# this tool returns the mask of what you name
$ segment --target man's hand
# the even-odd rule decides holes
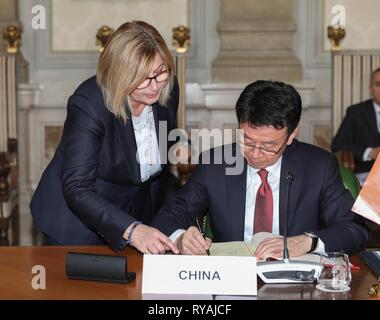
[[[211,245],[211,240],[209,239],[205,240],[201,234],[195,226],[191,226],[176,240],[176,244],[181,253],[185,255],[207,255],[206,250],[208,250]]]
[[[179,254],[179,250],[177,248],[169,238],[157,229],[143,224],[138,224],[132,234],[131,241],[134,247],[136,247],[141,253],[162,254],[167,251],[171,251],[175,254]],[[123,237],[127,239],[128,228]]]
[[[370,159],[375,160],[376,160],[377,157],[380,151],[380,145],[379,147],[373,148],[369,154],[370,155],[368,155]]]
[[[263,240],[256,249],[255,254],[258,260],[265,260],[271,257],[271,258],[282,259],[283,257],[283,237],[271,237]],[[312,239],[308,238],[303,235],[298,236],[288,237],[287,241],[287,245],[289,253],[289,257],[296,257],[305,254],[311,249]]]

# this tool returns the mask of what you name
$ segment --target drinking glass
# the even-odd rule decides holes
[[[350,269],[350,265],[348,255],[340,252],[331,252],[321,256],[320,261],[324,266],[317,285],[316,288],[322,291],[329,292],[345,292],[350,290],[351,274]]]

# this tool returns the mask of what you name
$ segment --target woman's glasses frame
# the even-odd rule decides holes
[[[168,77],[169,77],[168,72],[169,71],[165,70],[153,77],[148,77],[137,87],[136,88],[137,90],[141,90],[146,88],[149,87],[153,79],[154,80],[155,80],[157,84],[159,84],[167,81]]]

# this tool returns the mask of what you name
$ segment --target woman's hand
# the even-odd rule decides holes
[[[171,251],[175,254],[179,254],[179,250],[177,248],[169,238],[157,229],[143,224],[138,224],[135,228],[132,234],[131,239],[133,246],[143,253],[158,254],[162,254],[167,251]],[[126,232],[127,234],[128,228]]]

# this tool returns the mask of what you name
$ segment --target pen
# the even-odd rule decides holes
[[[205,240],[207,239],[205,237],[203,231],[199,222],[198,217],[196,217],[196,221],[197,227],[199,231]],[[206,251],[206,252],[208,256],[210,256],[210,252],[208,248]]]

